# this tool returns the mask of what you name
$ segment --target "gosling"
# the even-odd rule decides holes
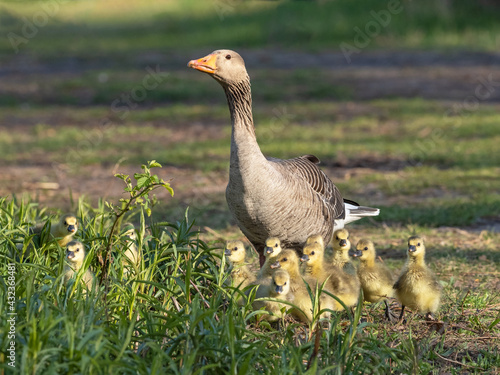
[[[401,304],[402,308],[399,318],[400,322],[403,318],[405,306],[424,314],[427,320],[435,320],[432,315],[438,310],[440,303],[442,288],[434,273],[429,269],[425,263],[425,248],[423,239],[418,236],[413,236],[408,239],[408,260],[400,276],[394,285],[395,293],[397,298]]]
[[[276,262],[270,266],[274,269],[284,269],[289,273],[290,281],[290,289],[294,296],[293,301],[294,305],[299,309],[292,308],[291,312],[295,317],[304,322],[311,322],[313,319],[313,305],[306,284],[307,283],[313,292],[316,288],[317,280],[309,275],[301,276],[299,268],[299,259],[295,250],[288,249],[282,251],[278,257]],[[320,299],[322,309],[327,308],[333,309],[328,300],[332,298],[327,298],[322,295]],[[329,313],[325,313],[320,317],[329,317]]]
[[[302,260],[306,265],[304,273],[313,277],[320,283],[327,281],[325,285],[325,289],[333,294],[343,302],[346,306],[351,307],[357,304],[359,297],[360,285],[357,276],[350,275],[343,271],[338,266],[327,266],[324,260],[324,249],[319,242],[304,246]],[[335,311],[339,311],[343,310],[343,306],[336,300],[330,299],[330,308]]]
[[[395,292],[393,288],[394,281],[394,277],[391,271],[385,264],[376,261],[376,251],[373,242],[368,240],[362,239],[356,244],[356,250],[353,255],[360,260],[360,262],[357,273],[363,290],[364,300],[372,303],[384,301],[385,305],[385,316],[389,321],[393,321],[395,317],[393,316],[387,299],[393,297]]]
[[[282,249],[281,245],[281,241],[276,237],[271,237],[266,240],[266,246],[264,249],[264,254],[266,259],[264,263],[257,276],[257,280],[261,280],[267,277],[271,277],[273,273],[273,269],[271,268],[271,264],[275,263],[278,255],[281,253]]]
[[[50,241],[56,239],[59,246],[63,247],[67,245],[73,238],[78,229],[78,222],[76,216],[72,214],[64,214],[57,223],[51,223],[50,230],[50,235],[46,240]],[[27,259],[33,247],[42,247],[45,242],[41,235],[45,224],[39,224],[30,228],[29,231],[30,235],[33,235],[33,243],[29,244],[24,254],[23,259]],[[22,243],[17,245],[18,251],[23,249]]]
[[[249,269],[247,265],[246,259],[246,253],[245,248],[243,242],[239,241],[227,241],[225,248],[225,255],[227,258],[232,269],[230,274],[232,281],[232,285],[240,289],[244,288],[255,281],[255,276]]]
[[[63,268],[63,279],[66,286],[71,278],[72,279],[82,268],[85,257],[85,247],[81,242],[77,241],[72,241],[67,244],[66,255],[66,261]],[[91,290],[94,282],[94,276],[92,272],[87,268],[82,275],[81,280],[86,286],[88,290]]]
[[[287,271],[283,270],[278,270],[272,274],[272,282],[261,285],[256,294],[256,298],[263,297],[268,297],[290,302],[293,302],[293,296],[290,292],[290,277]],[[265,308],[269,313],[261,316],[261,318],[271,322],[276,321],[284,317],[287,309],[290,305],[274,301],[269,301],[265,300],[261,301],[255,300],[252,305],[255,310]]]
[[[345,228],[335,231],[332,239],[333,253],[332,264],[338,267],[344,271],[351,275],[356,275],[356,269],[350,259],[349,255],[349,251],[351,247],[351,244],[349,240],[349,232]]]
[[[125,243],[126,247],[122,257],[122,264],[124,269],[123,272],[124,276],[128,276],[130,268],[138,267],[140,264],[140,253],[136,245],[137,235],[134,227],[131,228],[124,232],[125,239]]]

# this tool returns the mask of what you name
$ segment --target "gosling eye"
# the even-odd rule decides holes
[[[285,258],[281,261],[287,261],[287,258]]]
[[[78,248],[74,251],[79,252],[81,250]]]
[[[228,60],[232,59],[231,58],[231,55],[229,54],[224,57]]]
[[[286,283],[285,281],[283,285],[287,285],[287,281]]]
[[[336,236],[336,240],[339,240],[339,238],[340,237]]]
[[[237,251],[238,249],[239,248],[235,247],[234,246],[233,251]]]
[[[368,250],[368,247],[365,247],[364,249],[365,251]]]
[[[276,242],[275,247],[278,247],[278,244]]]
[[[315,253],[313,250],[310,254],[310,255],[314,255]]]
[[[416,246],[421,246],[420,242],[416,244],[418,245]]]
[[[68,225],[66,221],[64,223],[65,226]]]

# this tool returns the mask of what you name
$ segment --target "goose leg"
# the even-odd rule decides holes
[[[387,300],[384,300],[385,306],[385,315],[387,319],[391,322],[392,322],[396,320],[396,316],[391,310],[389,304]]]
[[[401,322],[403,318],[404,314],[405,305],[402,305],[402,307],[400,315],[398,321],[400,321]]]

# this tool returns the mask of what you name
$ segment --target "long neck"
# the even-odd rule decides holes
[[[231,160],[238,160],[248,152],[252,153],[255,157],[255,153],[262,155],[256,139],[255,131],[252,114],[252,101],[250,83],[248,76],[241,82],[223,85],[226,95],[231,116],[232,127],[231,148]]]

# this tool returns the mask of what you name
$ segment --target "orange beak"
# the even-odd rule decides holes
[[[193,60],[189,61],[188,66],[194,69],[211,74],[215,73],[216,69],[217,69],[216,64],[216,55],[214,54],[210,54],[206,56],[197,60]]]

